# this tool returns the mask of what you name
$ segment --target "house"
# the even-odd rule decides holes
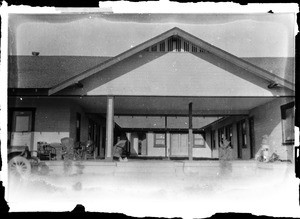
[[[206,158],[210,159],[219,157],[218,150],[222,136],[226,137],[232,146],[234,159],[252,159],[260,147],[263,135],[267,135],[271,153],[276,152],[282,160],[293,160],[295,82],[294,57],[251,57],[245,58],[237,57],[198,38],[179,28],[175,27],[159,35],[114,57],[40,56],[35,53],[31,56],[9,56],[8,77],[9,142],[10,146],[27,145],[34,151],[39,141],[51,143],[59,142],[62,137],[70,137],[78,141],[95,140],[97,149],[97,153],[100,158],[111,159],[113,155],[112,147],[120,137],[125,135],[131,144],[129,150],[132,156],[153,157]]]

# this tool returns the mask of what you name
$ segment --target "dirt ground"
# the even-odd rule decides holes
[[[108,174],[86,174],[82,173],[66,175],[50,174],[46,175],[32,174],[27,179],[11,178],[6,192],[10,211],[52,211],[56,212],[65,211],[71,211],[78,204],[85,206],[85,211],[96,212],[106,212],[123,213],[130,216],[141,217],[147,216],[158,217],[180,217],[185,218],[208,217],[218,212],[242,212],[279,217],[299,217],[299,181],[291,170],[282,176],[258,176],[238,177],[225,174],[214,177],[201,177],[191,174],[180,176],[156,174],[141,174],[133,176],[129,174],[118,175]]]

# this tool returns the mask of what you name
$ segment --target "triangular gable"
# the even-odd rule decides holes
[[[137,53],[147,49],[152,46],[161,42],[173,36],[177,36],[182,38],[205,51],[213,54],[221,58],[258,76],[265,80],[269,81],[270,84],[278,84],[289,89],[294,91],[295,85],[292,83],[269,72],[250,63],[229,53],[206,42],[176,27],[175,27],[151,39],[116,56],[111,58],[104,62],[69,79],[53,87],[49,91],[49,96],[69,86],[79,82],[94,74],[107,68]]]

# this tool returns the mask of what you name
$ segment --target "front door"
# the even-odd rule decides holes
[[[142,132],[139,132],[138,135],[138,155],[147,155],[147,142],[146,133]]]
[[[188,134],[182,133],[172,133],[171,136],[171,156],[184,157],[188,156]]]
[[[251,117],[249,119],[249,126],[250,142],[250,157],[251,159],[254,158],[255,154],[255,145],[254,130],[254,119],[255,118]]]

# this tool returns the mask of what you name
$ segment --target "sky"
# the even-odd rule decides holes
[[[31,55],[32,51],[37,51],[43,56],[115,56],[133,47],[174,27],[178,27],[209,43],[237,56],[242,57],[289,57],[294,56],[295,23],[295,14],[291,13],[267,14],[269,13],[251,14],[123,14],[101,13],[69,13],[65,14],[9,14],[9,55]]]

